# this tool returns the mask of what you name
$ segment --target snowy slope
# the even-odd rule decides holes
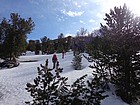
[[[35,68],[39,67],[40,64],[45,64],[45,60],[48,59],[49,61],[49,68],[52,68],[52,64],[51,59],[52,55],[37,55],[27,54],[27,56],[22,56],[19,58],[20,64],[19,66],[11,69],[1,69],[0,72],[0,105],[25,105],[25,101],[29,101],[31,98],[29,94],[25,89],[27,81],[28,82],[32,82],[33,80],[37,75],[37,69]],[[57,54],[58,58],[58,59],[60,62],[60,67],[63,67],[63,71],[62,75],[66,77],[69,77],[68,83],[70,84],[74,81],[79,77],[83,76],[84,74],[88,74],[89,78],[90,78],[92,71],[92,69],[88,67],[89,65],[89,64],[84,58],[82,61],[83,69],[81,70],[75,70],[73,69],[71,64],[73,57],[73,56],[72,52],[68,52],[65,57],[65,59],[63,59],[61,58],[61,54]],[[117,97],[113,95],[111,95],[111,92],[107,92],[110,96],[104,100],[102,101],[102,105],[128,105],[122,101]],[[37,61],[35,62],[24,62],[26,61]]]

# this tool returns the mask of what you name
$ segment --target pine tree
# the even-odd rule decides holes
[[[109,65],[109,61],[108,60],[104,58],[105,59],[99,59],[93,60],[93,65],[92,66],[90,65],[89,67],[95,70],[93,70],[93,75],[95,75],[95,77],[99,79],[102,85],[101,86],[103,90],[105,90],[109,89],[109,85],[108,85],[111,81],[110,80],[112,76],[112,72],[111,74],[110,69],[108,65]]]
[[[36,46],[35,45],[35,40],[29,40],[29,41],[28,45],[27,50],[32,52],[35,51]]]
[[[140,56],[139,52],[137,53],[135,54],[137,55],[133,55],[132,58],[132,66],[131,77],[134,79],[131,79],[131,84],[132,82],[133,86],[131,86],[131,91],[133,92],[130,92],[132,97],[132,99],[137,101],[138,96],[139,98],[140,93],[139,88],[140,90]]]
[[[124,3],[124,6],[122,7],[114,7],[114,10],[111,9],[109,14],[106,14],[106,18],[104,20],[106,21],[106,25],[102,25],[101,23],[101,31],[105,39],[109,40],[110,45],[110,49],[109,51],[105,50],[103,51],[102,49],[102,53],[105,55],[107,55],[108,59],[110,56],[112,60],[110,61],[114,61],[109,65],[108,64],[106,65],[110,66],[113,71],[113,76],[112,81],[115,85],[117,89],[116,92],[124,101],[130,104],[133,100],[134,102],[134,96],[135,98],[138,97],[133,94],[136,94],[134,90],[133,92],[132,89],[136,90],[139,94],[137,87],[140,84],[137,82],[133,82],[137,76],[137,74],[136,73],[140,70],[136,69],[136,68],[140,67],[137,65],[133,65],[133,61],[132,59],[134,55],[136,55],[140,48],[138,45],[140,42],[140,25],[139,27],[140,21],[140,17],[135,17],[127,7]],[[134,62],[139,62],[137,58],[137,60]]]
[[[65,84],[66,84],[66,80],[69,78],[61,77],[60,74],[62,71],[62,69],[58,68],[59,69],[55,70],[55,74],[53,74],[53,70],[48,68],[48,60],[46,60],[46,62],[45,66],[41,65],[41,70],[38,66],[38,78],[37,76],[34,80],[34,84],[29,83],[28,82],[26,86],[27,86],[26,90],[31,93],[32,98],[33,96],[33,101],[31,102],[25,102],[32,105],[47,105],[59,103],[58,96],[58,91],[59,87],[60,87]]]
[[[88,89],[84,97],[87,97],[87,102],[85,102],[85,105],[93,105],[91,104],[96,105],[100,105],[101,104],[101,100],[105,99],[105,98],[109,96],[107,95],[103,95],[103,94],[105,91],[104,83],[106,83],[102,80],[102,76],[99,76],[97,73],[96,76],[93,72],[93,78],[90,82],[88,79],[87,83],[89,88]]]
[[[56,50],[55,46],[56,47],[58,47],[54,45],[56,45],[54,41],[55,40],[50,40],[49,38],[47,45],[48,45],[47,52],[49,54],[53,54]]]
[[[79,78],[68,87],[64,87],[62,91],[64,93],[61,95],[60,98],[60,105],[99,105],[101,104],[101,100],[105,99],[107,96],[108,95],[103,95],[104,91],[105,92],[102,87],[102,81],[100,77],[96,75],[97,76],[93,75],[93,78],[90,80],[85,81],[85,79],[87,76],[88,75],[83,75],[83,76]],[[64,94],[65,91],[67,93],[65,94]]]
[[[2,57],[6,58],[10,58],[11,60],[12,56],[16,56],[16,57],[20,55],[22,52],[26,50],[26,44],[27,46],[26,39],[27,38],[26,35],[29,34],[30,34],[33,29],[34,25],[35,27],[34,23],[31,18],[30,18],[26,20],[23,18],[21,18],[19,14],[15,13],[11,13],[10,18],[11,19],[7,20],[4,18],[0,24],[2,30],[0,30],[1,31],[2,45],[3,50],[0,55],[2,54]]]
[[[62,53],[64,49],[65,51],[66,49],[65,50],[66,43],[66,39],[65,41],[64,34],[62,33],[59,35],[58,36],[57,44],[54,46],[57,46],[56,50],[58,50],[56,51]]]
[[[26,102],[26,104],[33,105],[100,105],[101,101],[102,100],[106,97],[108,96],[104,95],[103,96],[104,91],[101,86],[102,84],[101,77],[97,78],[97,75],[92,78],[91,80],[85,81],[85,79],[87,76],[88,75],[83,75],[83,76],[79,78],[69,86],[67,83],[68,78],[64,77],[61,76],[62,69],[58,67],[54,72],[53,70],[48,68],[48,58],[44,67],[42,64],[40,65],[42,69],[41,70],[38,66],[38,76],[34,79],[33,83],[27,83],[26,86],[27,86],[26,90],[31,93],[31,97],[34,99],[31,101]],[[59,66],[59,63],[56,65]]]
[[[82,68],[81,69],[82,65],[81,66],[82,62],[81,64],[82,61],[82,57],[80,53],[78,52],[76,52],[72,62],[72,64],[75,70],[81,70]]]
[[[41,42],[42,46],[41,47],[42,54],[46,54],[48,49],[48,41],[49,39],[45,36],[42,38],[41,39],[42,44]]]
[[[35,43],[35,54],[38,55],[41,49],[41,45],[39,40],[36,40]]]

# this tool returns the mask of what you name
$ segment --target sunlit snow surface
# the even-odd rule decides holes
[[[4,69],[0,69],[0,105],[25,105],[25,101],[27,101],[31,100],[30,94],[25,90],[26,84],[28,82],[32,82],[33,80],[37,75],[37,67],[39,67],[41,63],[42,64],[44,65],[45,64],[45,60],[48,59],[49,61],[49,68],[52,68],[52,63],[51,61],[52,55],[34,55],[34,54],[30,52],[26,54],[28,55],[19,57],[20,65],[17,67],[9,69],[5,68]],[[74,81],[79,77],[83,76],[84,74],[88,74],[88,78],[90,78],[91,77],[92,69],[88,67],[91,64],[89,63],[88,63],[86,59],[83,58],[82,61],[82,70],[74,70],[71,63],[73,58],[73,53],[71,52],[67,52],[64,59],[62,59],[62,54],[57,54],[58,59],[60,63],[60,67],[64,68],[63,69],[62,75],[69,78],[68,83],[70,84]],[[123,102],[120,98],[114,95],[113,96],[111,92],[107,92],[108,95],[109,93],[109,97],[108,97],[104,100],[103,100],[101,105],[127,105],[127,104]],[[35,62],[26,62],[28,61],[37,61]]]

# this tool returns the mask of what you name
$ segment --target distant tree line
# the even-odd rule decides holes
[[[87,52],[90,48],[91,44],[96,38],[96,37],[100,36],[100,34],[99,30],[96,30],[91,33],[88,33],[86,29],[82,28],[81,29],[77,34],[76,36],[71,36],[65,37],[63,33],[61,33],[59,34],[57,39],[53,39],[53,40],[49,38],[46,36],[45,36],[39,40],[29,40],[27,44],[27,51],[31,51],[33,52],[34,50],[35,54],[39,54],[40,50],[42,53],[43,54],[51,54],[55,52],[62,53],[64,51],[66,52],[70,50],[70,49],[74,51],[74,53],[77,51],[81,53],[82,52]]]
[[[19,17],[21,16],[17,13],[11,13],[10,15],[10,19],[3,18],[1,22],[0,23],[0,58],[6,59],[7,58],[13,59],[12,58],[13,56],[17,57],[26,52],[27,51],[31,51],[36,53],[34,54],[39,54],[40,50],[42,53],[43,54],[51,54],[55,52],[55,51],[60,53],[64,51],[67,51],[71,49],[75,51],[78,50],[82,52],[84,52],[85,48],[85,41],[91,38],[86,37],[85,35],[87,32],[88,31],[83,28],[81,28],[81,31],[77,32],[77,33],[76,37],[68,36],[69,37],[64,37],[64,34],[62,33],[59,34],[57,39],[52,40],[45,36],[43,38],[36,40],[29,40],[27,43],[27,34],[30,34],[34,28],[35,26],[35,25],[31,18],[26,19]],[[91,36],[91,35],[92,34],[88,35]]]
[[[35,54],[39,54],[40,50],[42,53],[43,54],[51,54],[55,52],[62,53],[64,51],[68,51],[71,47],[71,42],[72,38],[71,36],[65,37],[64,36],[62,33],[60,35],[62,36],[58,36],[58,39],[50,40],[52,39],[47,38],[47,36],[45,36],[39,40],[29,40],[29,42],[27,44],[27,51],[31,51],[33,52],[34,50]]]

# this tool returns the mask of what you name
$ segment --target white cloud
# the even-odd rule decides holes
[[[62,19],[60,18],[58,18],[58,21],[62,21]]]
[[[92,30],[97,30],[101,27],[93,27]]]
[[[60,17],[58,17],[58,21],[65,21],[64,17],[62,16]]]
[[[61,12],[66,15],[72,17],[80,16],[83,15],[84,11],[76,12],[78,11],[70,11],[62,10]]]
[[[84,21],[80,20],[80,23],[85,24],[86,24]]]
[[[84,5],[87,5],[89,3],[85,2],[84,1]]]
[[[92,19],[89,20],[90,23],[94,23],[96,21]]]
[[[64,37],[73,36],[74,37],[76,35],[68,33],[64,35],[66,36]]]
[[[97,18],[102,19],[103,19],[104,15],[105,14],[97,13],[96,16]]]
[[[90,1],[82,0],[76,0],[78,1],[74,0],[72,1],[75,6],[79,8],[84,7],[89,4],[87,3]]]
[[[132,10],[136,9],[134,10],[139,10],[138,7],[139,9],[139,5],[140,1],[139,0],[135,0],[135,3],[134,0],[93,0],[93,2],[97,4],[100,8],[100,13],[109,13],[110,11],[111,8],[112,10],[115,6],[120,7],[118,6],[123,6],[125,2],[127,6],[130,7],[130,11],[132,8]]]
[[[58,22],[62,22],[63,20],[63,22],[68,19],[62,15],[60,15],[56,14],[56,18]]]
[[[73,2],[76,7],[80,8],[81,6],[82,5],[78,4],[79,3],[75,1]]]

